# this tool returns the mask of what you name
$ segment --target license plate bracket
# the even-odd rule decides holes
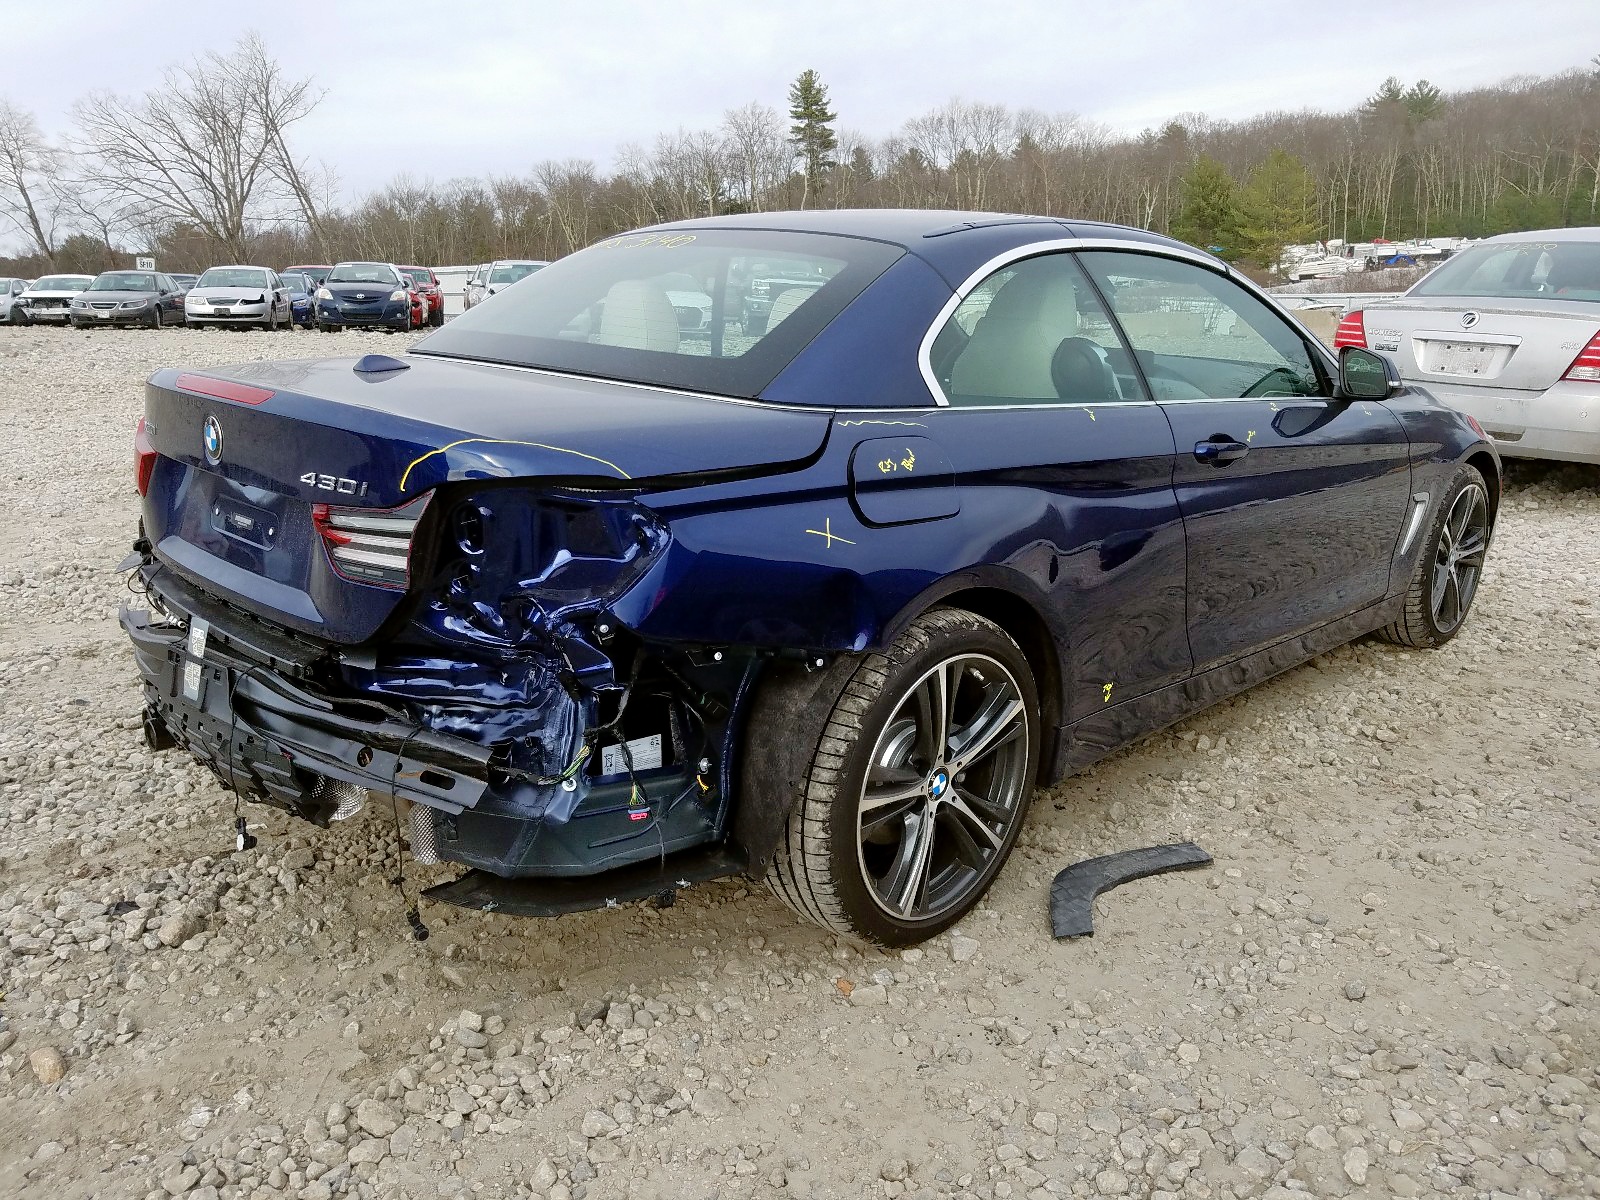
[[[1436,374],[1464,376],[1480,376],[1486,374],[1493,363],[1497,347],[1489,343],[1441,341],[1430,343],[1430,368]]]

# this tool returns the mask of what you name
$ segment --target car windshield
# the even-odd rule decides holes
[[[56,275],[39,278],[32,286],[31,291],[79,291],[87,289],[92,282],[92,278],[85,276]]]
[[[157,290],[155,275],[147,273],[121,272],[111,272],[100,275],[92,282],[87,290],[94,291],[132,291],[153,292]]]
[[[413,348],[421,352],[509,363],[732,396],[756,397],[843,308],[904,253],[899,247],[862,239],[788,232],[732,230],[670,231],[617,236],[549,265],[489,303],[472,307]],[[756,321],[746,311],[744,288],[756,263],[770,262],[776,254],[803,262],[820,285],[781,289]],[[683,294],[679,286],[686,281],[699,296]]]
[[[355,262],[337,264],[327,276],[326,283],[370,283],[395,284],[399,281],[393,268],[386,264]]]
[[[267,273],[263,269],[245,268],[214,268],[206,271],[199,277],[196,287],[229,287],[262,288],[267,287]]]
[[[492,270],[489,280],[489,284],[506,284],[518,281],[539,270],[539,266],[532,264],[513,264],[496,267]]]
[[[1413,288],[1411,295],[1549,299],[1600,301],[1600,241],[1550,241],[1494,242],[1473,247],[1448,260]]]
[[[406,273],[411,275],[417,283],[424,285],[429,285],[433,283],[432,273],[425,269],[412,268],[408,267],[404,269]]]
[[[280,275],[283,285],[291,291],[302,292],[308,292],[313,289],[309,278],[303,274],[297,273],[285,273]]]

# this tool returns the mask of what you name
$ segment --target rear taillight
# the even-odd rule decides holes
[[[141,496],[147,495],[156,462],[157,454],[147,434],[145,420],[142,416],[137,422],[134,440],[134,459],[136,488]]]
[[[1362,310],[1354,310],[1344,315],[1340,321],[1336,330],[1333,344],[1335,349],[1350,346],[1366,349],[1367,345],[1364,323],[1364,315]]]
[[[1600,333],[1596,333],[1574,360],[1563,376],[1563,380],[1583,382],[1600,382]]]
[[[334,570],[344,578],[357,582],[402,589],[408,585],[410,553],[416,526],[426,507],[431,493],[396,509],[349,508],[316,503],[311,506],[312,521],[323,542]]]

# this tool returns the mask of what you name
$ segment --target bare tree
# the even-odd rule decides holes
[[[44,138],[33,114],[0,98],[0,213],[30,241],[33,247],[50,265],[54,265],[55,212],[53,183],[60,173],[62,154]]]
[[[213,53],[167,71],[163,86],[136,99],[103,92],[91,93],[75,106],[79,153],[86,164],[85,179],[92,185],[125,197],[134,211],[155,222],[191,224],[236,260],[246,257],[251,221],[280,218],[285,211],[306,210],[310,189],[303,197],[284,181],[287,174],[303,185],[303,175],[288,151],[285,132],[314,109],[320,98],[304,83],[285,81],[253,35],[227,55]]]

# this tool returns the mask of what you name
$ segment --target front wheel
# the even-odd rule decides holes
[[[1461,465],[1446,489],[1415,566],[1399,620],[1377,632],[1385,641],[1417,648],[1436,648],[1451,640],[1463,627],[1478,589],[1491,536],[1492,522],[1489,493],[1483,476],[1474,466]]]
[[[1017,644],[992,621],[963,610],[943,608],[920,617],[885,652],[863,658],[833,708],[765,880],[776,895],[799,914],[835,932],[892,946],[920,943],[952,925],[972,908],[992,882],[1018,836],[1036,780],[1040,750],[1039,704],[1033,675]]]
[[[149,328],[156,330],[160,330],[163,326],[162,314],[160,308],[156,307],[152,311],[149,324]]]

